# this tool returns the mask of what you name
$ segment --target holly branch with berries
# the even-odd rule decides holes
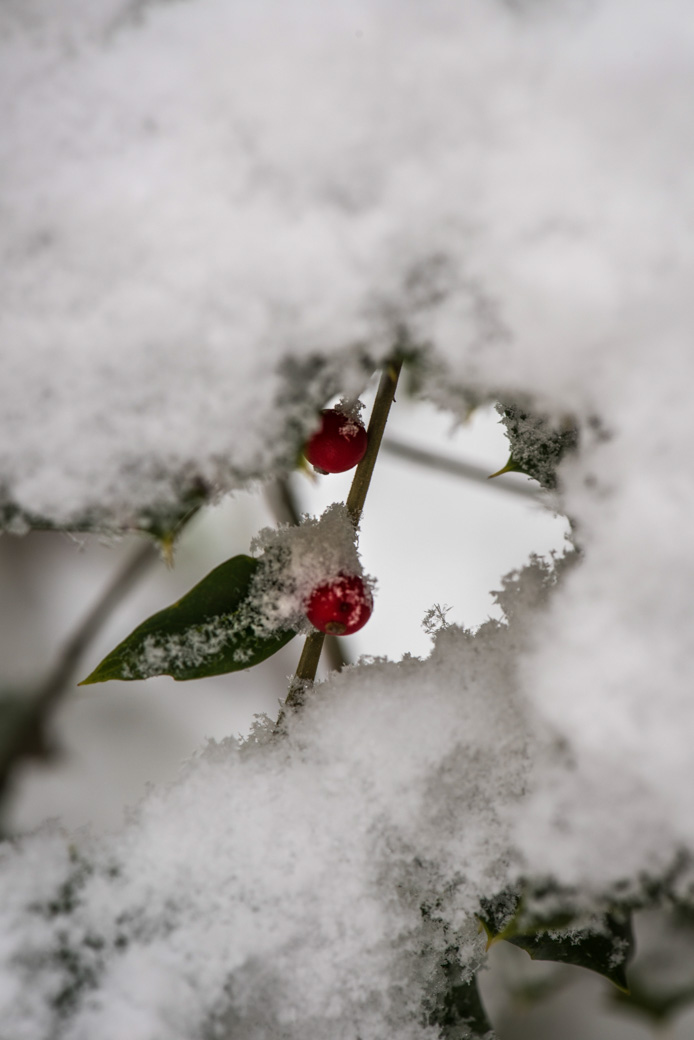
[[[373,582],[363,574],[356,548],[362,513],[403,361],[398,357],[384,366],[367,430],[359,415],[361,404],[341,403],[340,407],[322,410],[319,426],[304,447],[305,460],[323,475],[356,469],[345,507],[333,506],[319,522],[308,519],[298,527],[269,533],[256,541],[261,549],[259,556],[237,555],[218,566],[177,602],[148,618],[110,652],[80,685],[116,680],[136,680],[166,674],[181,682],[250,668],[275,654],[300,632],[307,636],[278,724],[282,722],[286,710],[300,706],[308,686],[314,681],[326,635],[347,636],[359,631],[368,621],[373,609]]]

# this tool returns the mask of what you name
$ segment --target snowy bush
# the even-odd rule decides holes
[[[2,844],[0,1035],[11,1040],[281,1038],[456,1040],[493,1035],[474,983],[489,941],[504,938],[536,956],[594,968],[653,1015],[679,1007],[689,983],[650,989],[628,973],[633,909],[664,913],[686,946],[694,896],[692,621],[694,483],[690,467],[694,241],[693,137],[694,37],[684,0],[365,2],[165,0],[7,0],[0,9],[2,333],[0,516],[9,535],[43,527],[154,537],[168,553],[187,515],[231,491],[288,475],[330,398],[360,396],[374,372],[402,363],[412,391],[463,421],[475,406],[496,402],[510,436],[510,464],[553,490],[549,504],[571,520],[572,542],[563,558],[528,560],[495,594],[505,617],[472,631],[441,621],[429,659],[363,661],[315,684],[307,680],[279,722],[261,720],[248,741],[208,742],[167,789],[153,789],[115,834],[64,833],[54,824]],[[195,632],[195,668],[243,631],[262,641],[306,633],[305,596],[329,574],[361,568],[342,508],[259,537],[235,603],[208,612]],[[0,780],[41,744],[27,722],[27,697],[3,690]],[[154,641],[145,647],[147,675],[171,662],[171,644]],[[238,668],[275,647],[229,650]],[[258,572],[250,614],[233,614]]]

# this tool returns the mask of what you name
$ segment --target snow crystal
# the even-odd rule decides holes
[[[168,672],[169,668],[195,668],[224,650],[233,634],[246,626],[233,623],[237,620],[226,616],[217,616],[213,620],[190,627],[179,633],[148,635],[141,644],[127,655],[122,666],[123,678],[146,678]]]
[[[362,413],[364,406],[363,402],[356,398],[350,398],[342,396],[336,406],[336,410],[343,415],[355,421],[348,427],[350,430],[350,436],[354,435],[353,431],[359,428],[363,424]]]

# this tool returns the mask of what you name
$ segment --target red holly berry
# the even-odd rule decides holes
[[[335,635],[350,635],[363,627],[372,615],[373,601],[371,593],[359,576],[339,574],[336,579],[315,589],[309,600],[306,612],[309,621],[320,631]]]
[[[366,429],[358,417],[351,417],[336,409],[328,409],[321,412],[321,428],[309,439],[304,452],[307,459],[316,469],[326,473],[337,473],[346,471],[356,466],[362,459],[366,451],[368,441]]]

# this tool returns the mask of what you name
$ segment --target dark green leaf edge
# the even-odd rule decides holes
[[[438,1027],[441,1040],[491,1040],[495,1035],[480,997],[476,976],[461,982],[461,969],[456,957],[452,957],[443,963],[444,989],[439,995],[435,1006],[429,1010],[426,1019],[428,1025]]]
[[[534,475],[520,465],[511,453],[508,460],[502,468],[489,475],[487,479],[492,479],[505,474],[515,472],[526,475],[532,479],[537,479]]]
[[[252,580],[260,565],[259,560],[240,554],[221,564],[178,601],[147,619],[105,657],[91,674],[78,685],[86,685],[113,680],[129,681],[168,674],[178,682],[223,674],[252,667],[276,653],[294,637],[294,630],[282,630],[265,636],[248,601]]]
[[[694,1003],[694,984],[680,988],[673,989],[667,992],[658,992],[639,984],[632,984],[628,991],[616,990],[612,992],[612,1000],[621,1008],[647,1018],[655,1026],[663,1025],[679,1013]]]
[[[521,898],[507,893],[500,905],[508,907],[515,899],[515,907],[499,927],[498,908],[489,901],[478,918],[487,938],[487,948],[499,941],[506,941],[526,951],[532,959],[557,962],[582,967],[605,977],[624,995],[630,992],[625,970],[634,952],[634,941],[630,912],[620,911],[603,915],[596,923],[595,927],[570,927],[574,915],[562,914],[550,921],[545,920],[535,922],[527,920]]]

